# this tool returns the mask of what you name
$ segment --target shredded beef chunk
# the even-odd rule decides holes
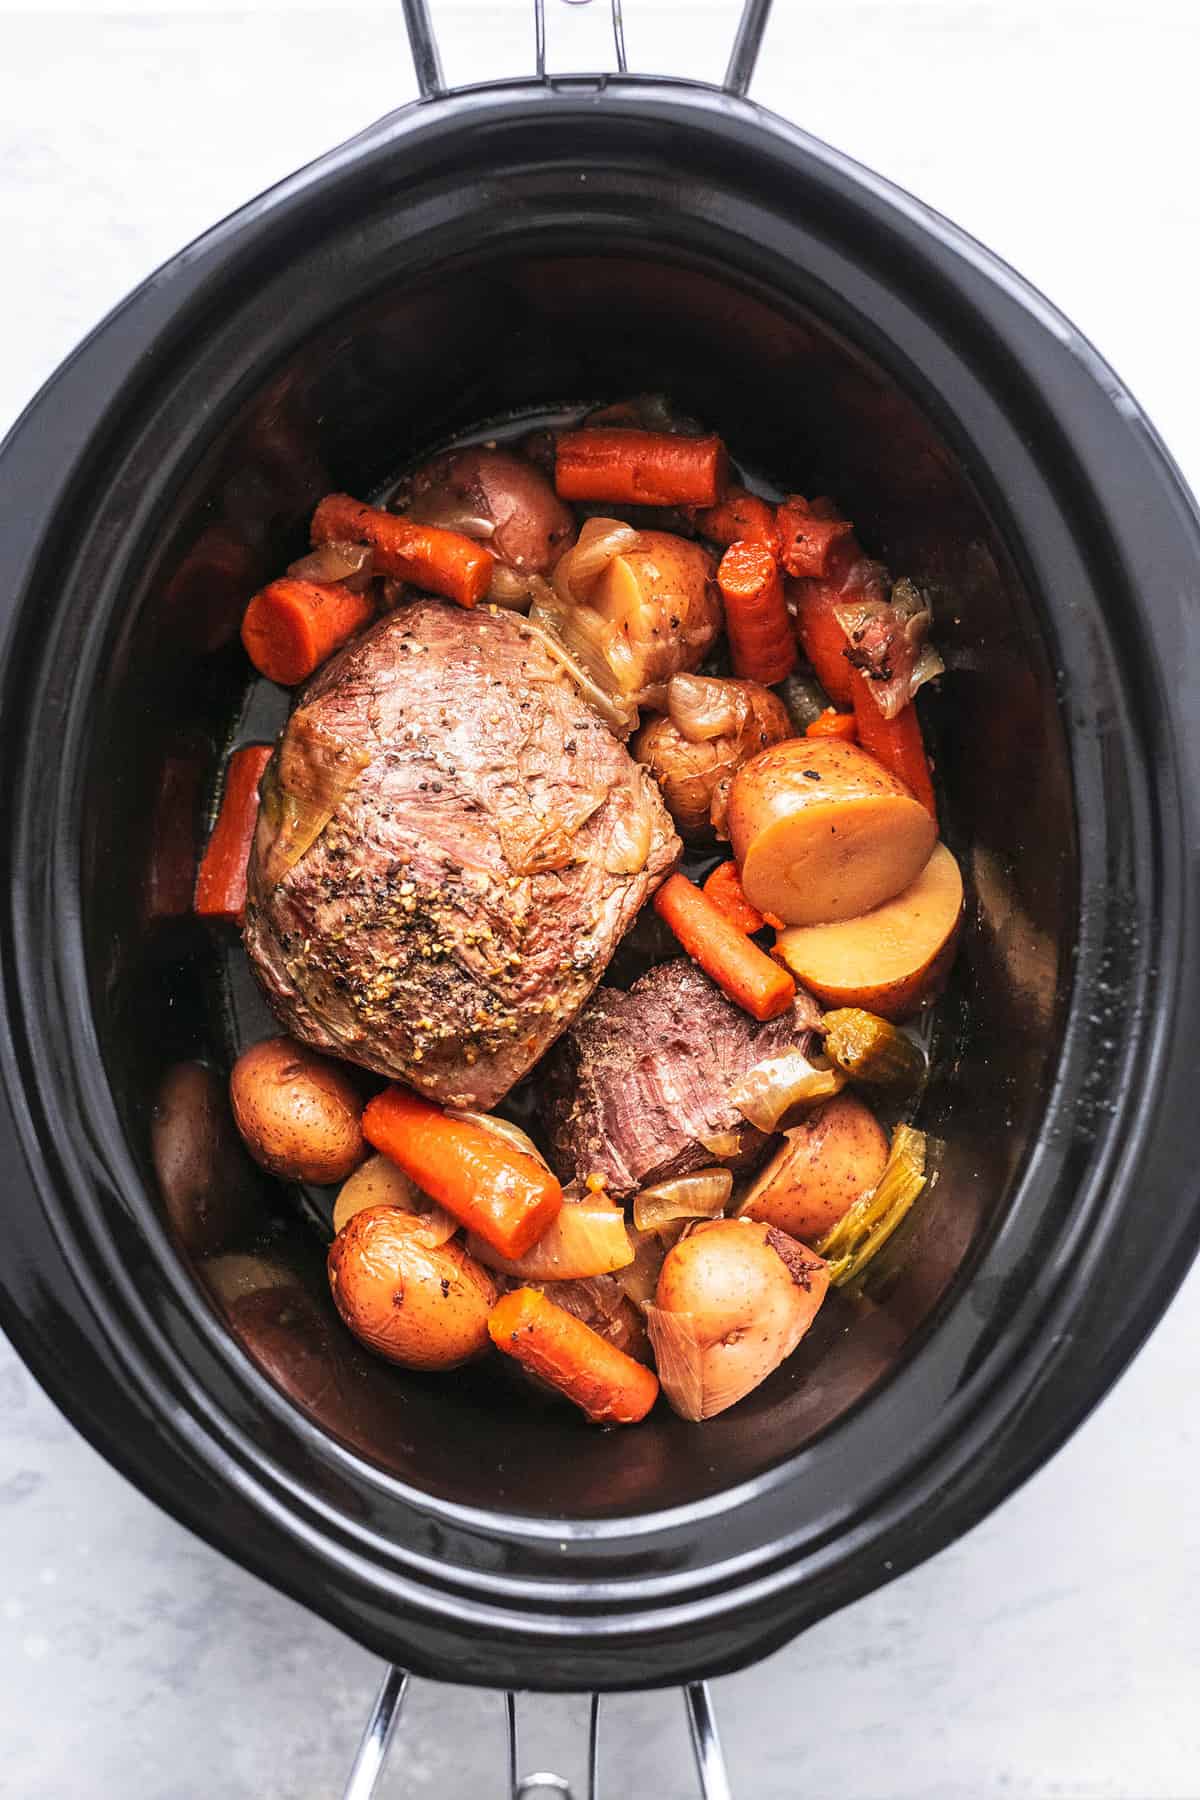
[[[679,959],[653,968],[627,991],[601,987],[546,1065],[547,1127],[555,1171],[564,1179],[602,1175],[612,1198],[624,1198],[648,1184],[709,1166],[752,1167],[772,1140],[749,1124],[728,1100],[729,1087],[759,1061],[801,1042],[820,1022],[820,1010],[802,989],[791,1011],[763,1025],[731,1003],[691,960]]]
[[[304,691],[264,783],[264,804],[249,870],[245,941],[255,972],[283,1026],[306,1043],[407,1082],[439,1103],[493,1107],[574,1019],[641,906],[677,861],[681,849],[653,780],[630,758],[518,615],[421,600],[389,615],[325,666]],[[292,738],[349,748],[338,762],[353,778],[287,785],[287,768],[308,766],[289,750]],[[293,849],[279,855],[281,833]]]

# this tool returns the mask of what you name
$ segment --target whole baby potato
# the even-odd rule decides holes
[[[498,1293],[488,1273],[456,1242],[433,1245],[419,1218],[387,1204],[356,1213],[334,1241],[328,1255],[328,1272],[333,1299],[346,1326],[368,1347],[385,1358],[412,1369],[440,1370],[452,1368],[480,1354],[489,1344],[487,1320]]]
[[[230,1097],[236,1124],[253,1158],[271,1173],[285,1178],[326,1184],[343,1181],[364,1158],[366,1147],[361,1128],[363,1101],[354,1082],[343,1068],[285,1036],[260,1041],[244,1052],[235,1065],[230,1079]]]
[[[720,731],[691,729],[685,716],[654,715],[644,723],[630,744],[631,754],[653,773],[681,836],[692,842],[711,844],[723,823],[717,798],[744,763],[770,745],[792,737],[792,725],[783,703],[768,689],[755,682],[677,677],[667,694],[682,688],[726,694],[730,701],[728,727]]]
[[[229,1244],[254,1224],[259,1178],[247,1160],[231,1122],[222,1079],[205,1065],[190,1061],[171,1065],[164,1073],[157,1092],[151,1120],[152,1157],[166,1214],[185,1249],[194,1255],[210,1255]]]

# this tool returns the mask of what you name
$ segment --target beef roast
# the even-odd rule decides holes
[[[681,849],[656,786],[593,712],[537,635],[517,615],[421,599],[389,615],[330,662],[305,689],[266,776],[259,828],[249,866],[245,942],[252,964],[281,1023],[302,1041],[408,1083],[441,1103],[486,1108],[498,1101],[573,1020],[640,907],[676,861]]]
[[[680,958],[652,968],[627,991],[600,987],[546,1066],[547,1124],[552,1163],[562,1179],[602,1175],[612,1198],[626,1198],[645,1185],[709,1166],[752,1167],[772,1140],[744,1119],[728,1099],[729,1087],[757,1063],[798,1043],[820,1024],[820,1009],[802,989],[791,1011],[763,1025],[728,1000],[692,961]]]

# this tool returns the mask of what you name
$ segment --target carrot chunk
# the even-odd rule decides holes
[[[241,632],[243,644],[255,668],[267,678],[285,686],[294,686],[307,679],[331,654],[368,623],[374,613],[370,599],[339,583],[318,583],[286,576],[269,584],[253,597],[244,615]]]
[[[689,954],[731,1000],[762,1022],[780,1015],[793,1003],[796,985],[782,968],[760,949],[714,905],[712,900],[679,873],[672,875],[656,893],[653,906]]]
[[[694,514],[694,523],[703,536],[724,547],[739,541],[762,544],[775,553],[778,547],[778,535],[775,510],[769,503],[739,487],[731,487],[724,500],[715,507],[697,510]]]
[[[850,667],[850,673],[854,710],[860,746],[906,784],[916,798],[936,820],[937,809],[930,768],[916,707],[910,700],[892,720],[885,719],[871,691],[870,683],[860,670]]]
[[[845,603],[845,596],[837,585],[813,579],[799,584],[792,590],[796,603],[796,629],[801,647],[818,680],[836,707],[847,710],[853,706],[853,692],[850,679],[851,667],[846,654],[849,647],[845,633],[834,610]]]
[[[708,876],[701,891],[723,916],[740,931],[749,936],[761,929],[767,921],[764,917],[746,898],[736,862],[730,860],[720,865]]]
[[[553,1303],[542,1291],[527,1286],[506,1294],[493,1309],[488,1320],[489,1335],[498,1349],[559,1390],[585,1413],[590,1422],[601,1424],[633,1424],[644,1418],[658,1399],[659,1383],[654,1373],[609,1342],[581,1320]]]
[[[408,583],[471,608],[486,596],[491,583],[494,558],[488,549],[461,533],[421,523],[367,505],[345,494],[328,494],[314,512],[310,536],[314,547],[330,542],[370,543],[374,550],[374,573]]]
[[[834,737],[853,742],[858,740],[858,725],[855,713],[839,711],[831,707],[826,709],[806,727],[805,735],[810,738]]]
[[[506,1258],[521,1257],[543,1235],[560,1211],[563,1201],[560,1183],[543,1164],[478,1124],[448,1116],[440,1107],[395,1084],[369,1102],[363,1114],[362,1131],[369,1142],[404,1170],[424,1192]]]
[[[257,821],[259,803],[258,784],[273,753],[273,746],[256,744],[238,750],[229,758],[219,812],[198,872],[193,906],[199,916],[240,924],[244,912],[247,890],[247,865]]]
[[[571,501],[594,501],[654,506],[713,506],[722,498],[728,483],[728,457],[722,440],[715,436],[697,438],[618,427],[585,429],[559,435],[556,452],[555,483],[559,497]]]
[[[724,605],[726,626],[735,674],[770,686],[785,679],[796,664],[796,647],[784,596],[779,568],[770,550],[763,545],[739,541],[729,547],[720,561],[717,578]]]
[[[799,496],[792,496],[777,509],[776,518],[780,561],[786,573],[794,578],[831,578],[840,552],[856,551],[853,524],[848,520],[826,517],[819,502],[811,503]]]

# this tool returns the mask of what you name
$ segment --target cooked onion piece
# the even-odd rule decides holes
[[[356,592],[364,592],[369,585],[373,575],[374,549],[370,544],[332,541],[318,547],[290,565],[287,571],[289,576],[323,585],[340,584]]]
[[[633,1221],[638,1232],[656,1231],[677,1221],[716,1217],[723,1211],[732,1193],[733,1177],[729,1169],[713,1168],[658,1183],[642,1190],[634,1200]]]
[[[770,1134],[793,1122],[792,1115],[824,1101],[839,1093],[848,1078],[841,1070],[828,1066],[811,1045],[804,1048],[796,1047],[764,1060],[747,1071],[730,1090],[730,1101],[760,1131]]]
[[[335,1204],[332,1219],[334,1234],[339,1233],[358,1212],[382,1205],[392,1206],[418,1219],[429,1242],[437,1246],[446,1242],[460,1229],[457,1221],[429,1198],[396,1164],[382,1154],[375,1154],[360,1166],[341,1187]]]
[[[483,1265],[513,1278],[532,1283],[566,1281],[610,1274],[632,1262],[633,1255],[622,1210],[601,1196],[566,1202],[555,1219],[530,1250],[515,1258],[506,1258],[473,1233],[468,1239],[468,1249]]]

